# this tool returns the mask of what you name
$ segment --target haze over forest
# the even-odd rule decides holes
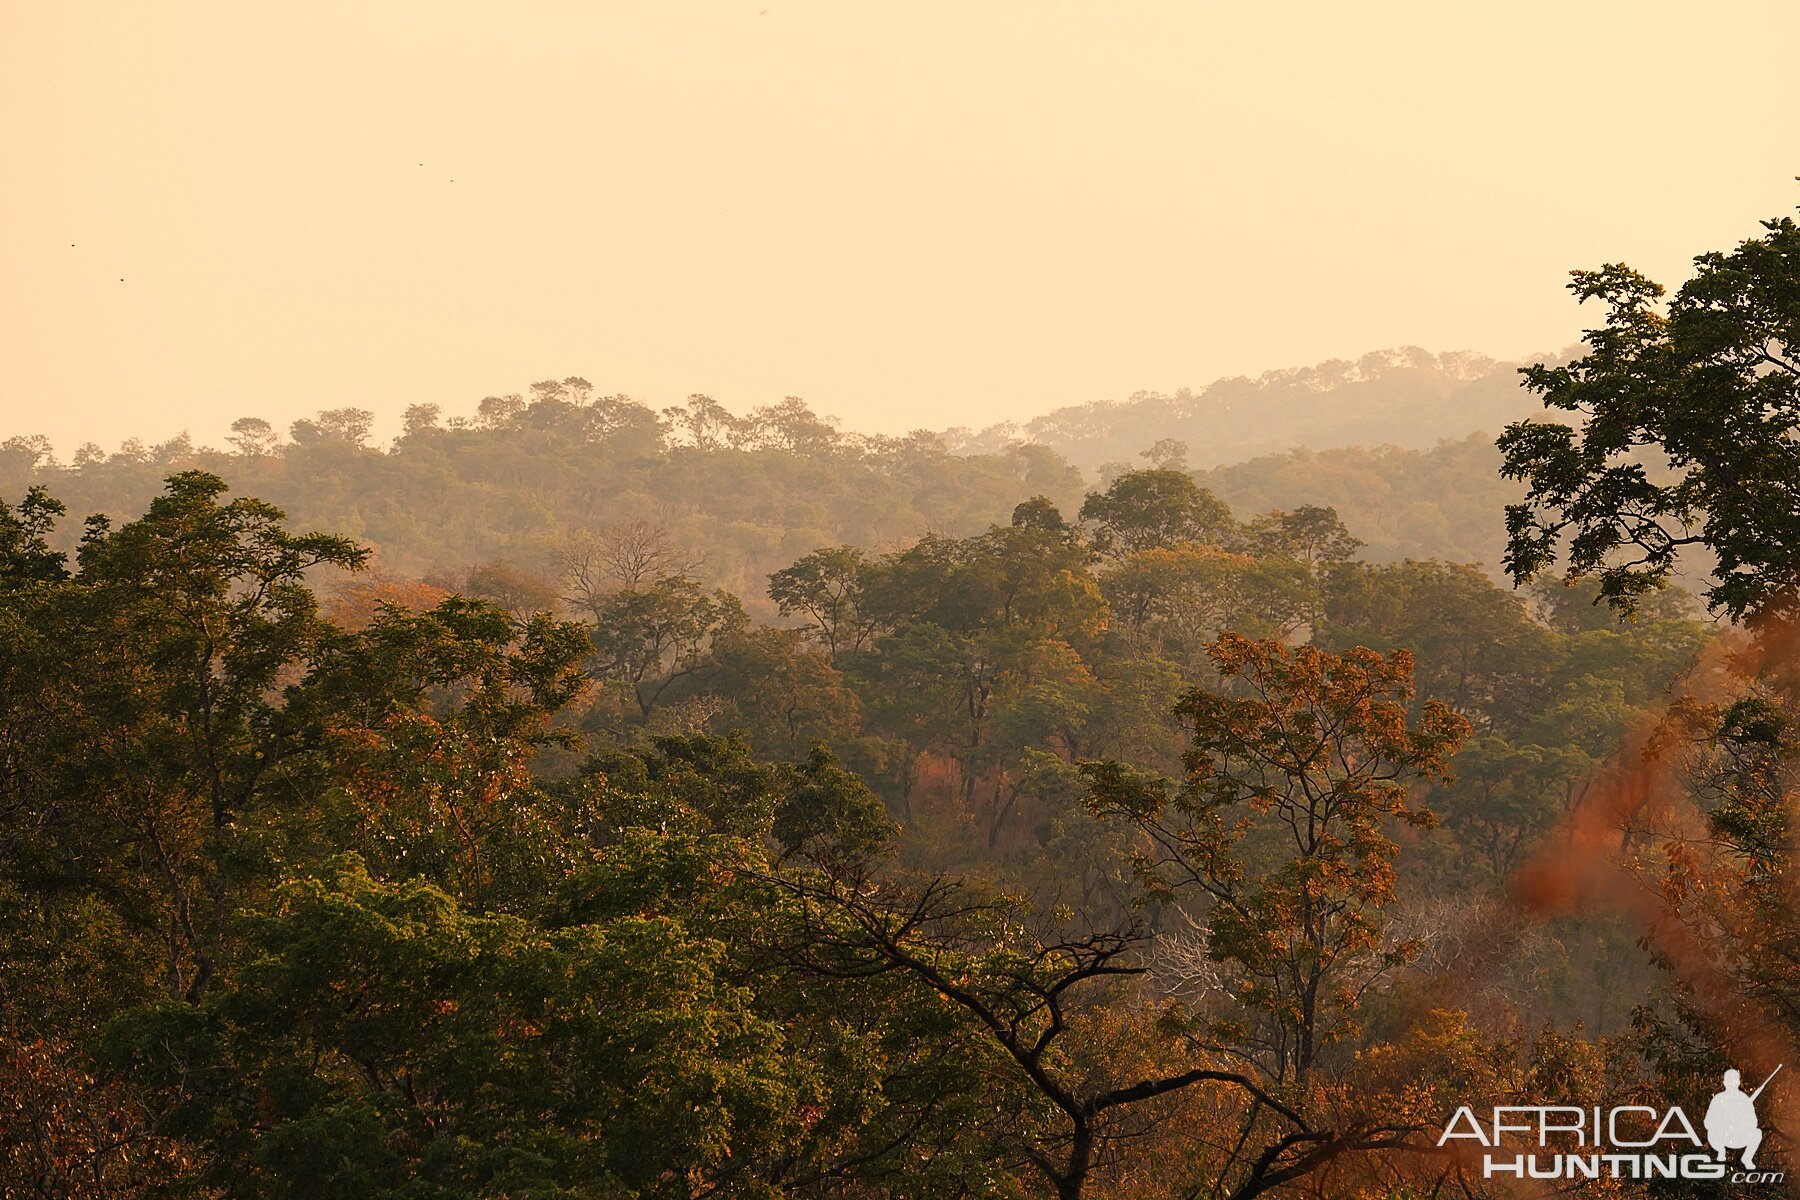
[[[717,0],[680,4],[22,2],[0,7],[0,1126],[0,1197],[36,1200],[1258,1200],[1721,1200],[1800,1191],[1800,125],[1790,3],[1238,5]]]
[[[66,453],[84,441],[221,439],[230,420],[254,412],[282,428],[322,407],[368,408],[385,443],[412,399],[453,405],[571,372],[660,408],[700,391],[739,411],[797,394],[866,433],[1025,421],[1058,408],[1411,345],[1522,360],[1574,344],[1586,322],[1560,287],[1570,268],[1620,260],[1677,285],[1697,252],[1751,235],[1744,214],[1783,210],[1792,176],[1792,132],[1745,117],[1800,108],[1784,0],[1751,0],[1703,17],[1675,2],[1478,6],[1395,0],[1373,7],[1206,7],[1166,0],[1123,6],[924,3],[876,10],[812,0],[675,6],[549,4],[520,12],[478,3],[136,6],[76,0],[10,6],[0,42],[0,263],[0,429],[48,435]],[[1619,116],[1619,80],[1594,66],[1595,47],[1681,97],[1644,121]]]
[[[1465,353],[1437,356],[1410,347],[1163,395],[1148,393],[1056,411],[1026,422],[896,437],[859,435],[793,399],[738,415],[700,398],[660,413],[580,378],[553,379],[464,407],[472,416],[444,418],[441,406],[408,406],[403,435],[382,447],[370,435],[374,413],[336,408],[282,431],[251,413],[223,449],[198,446],[184,436],[156,445],[132,437],[110,452],[89,444],[57,457],[46,439],[15,435],[0,442],[0,487],[50,481],[77,515],[139,510],[170,471],[197,466],[215,469],[309,525],[364,538],[384,570],[417,576],[456,574],[474,564],[504,562],[549,578],[559,544],[602,525],[641,520],[662,527],[696,559],[699,577],[756,599],[760,579],[814,545],[846,542],[879,550],[928,532],[965,535],[1007,517],[1021,487],[1076,508],[1085,485],[1152,462],[1187,469],[1243,516],[1306,504],[1335,506],[1372,561],[1436,557],[1499,570],[1503,507],[1519,490],[1497,478],[1496,431],[1542,407],[1521,388],[1516,366]],[[432,497],[433,521],[418,519],[421,488]],[[570,420],[567,405],[588,413]]]

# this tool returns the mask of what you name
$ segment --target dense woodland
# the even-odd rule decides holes
[[[462,581],[471,568],[523,573],[556,590],[569,545],[636,523],[660,530],[686,556],[694,578],[735,592],[758,617],[775,616],[765,594],[768,575],[820,546],[848,544],[876,552],[898,548],[929,532],[963,537],[1007,521],[1020,498],[1041,494],[1073,515],[1089,485],[1147,465],[1181,470],[1218,453],[1218,438],[1145,437],[1127,461],[1103,463],[1084,473],[1047,443],[1001,438],[986,450],[926,430],[902,438],[847,435],[794,398],[739,417],[702,395],[661,413],[623,396],[601,396],[583,379],[535,383],[525,394],[486,398],[470,418],[445,418],[433,404],[408,408],[404,432],[388,447],[370,445],[371,413],[355,409],[327,410],[281,434],[259,416],[240,419],[226,450],[197,447],[186,436],[151,446],[130,440],[111,454],[89,444],[57,461],[44,439],[15,435],[0,442],[0,494],[17,496],[34,483],[50,487],[74,514],[137,515],[175,470],[205,469],[280,507],[300,526],[335,530],[372,549],[375,573]],[[1372,563],[1431,558],[1482,564],[1498,577],[1505,534],[1502,509],[1524,490],[1499,476],[1494,422],[1484,434],[1467,413],[1435,420],[1457,436],[1424,449],[1346,444],[1319,450],[1293,448],[1194,474],[1201,485],[1245,516],[1310,505],[1335,508]],[[1327,408],[1351,398],[1323,391],[1311,396],[1323,410],[1375,417],[1409,399],[1406,373],[1391,373],[1363,386],[1391,388],[1344,411]],[[60,550],[74,550],[79,521],[53,535]]]
[[[285,433],[245,417],[228,452],[177,442],[55,461],[29,437],[5,443],[0,514],[0,1191],[39,1197],[1171,1197],[1504,1195],[1436,1138],[1459,1104],[1697,1102],[1725,1065],[1774,1066],[1800,1026],[1789,823],[1800,743],[1790,654],[1800,490],[1800,228],[1781,220],[1735,251],[1710,256],[1674,298],[1620,266],[1575,278],[1607,316],[1578,357],[1524,372],[1549,417],[1432,448],[1314,449],[1192,471],[1193,430],[1173,426],[1089,477],[1047,444],[847,436],[794,400],[739,418],[701,396],[661,414],[572,378],[489,400],[466,422],[417,404],[391,448],[368,447],[368,413],[331,409]],[[1670,581],[1698,553],[1719,566],[1691,595]]]

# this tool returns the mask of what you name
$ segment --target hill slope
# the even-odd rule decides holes
[[[979,431],[952,429],[944,437],[953,450],[992,452],[1018,441],[1048,447],[1089,473],[1114,463],[1141,465],[1139,455],[1162,438],[1185,442],[1189,466],[1206,469],[1296,449],[1391,445],[1418,451],[1477,432],[1496,433],[1508,423],[1542,411],[1539,402],[1520,388],[1517,366],[1466,353],[1433,354],[1410,347],[1367,354],[1354,363],[1337,359],[1310,367],[1219,380],[1198,392],[1183,389],[1172,395],[1142,392],[1124,400],[1105,401],[1059,409],[1024,424],[1004,423]]]

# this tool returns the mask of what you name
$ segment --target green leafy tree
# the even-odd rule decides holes
[[[1092,526],[1094,547],[1103,554],[1118,556],[1150,548],[1195,542],[1216,544],[1224,542],[1235,527],[1229,508],[1182,471],[1166,468],[1127,471],[1102,491],[1088,495],[1080,511],[1080,520]]]
[[[1607,312],[1604,326],[1587,332],[1585,355],[1566,365],[1526,367],[1525,384],[1568,420],[1511,424],[1500,440],[1504,473],[1529,485],[1528,496],[1508,509],[1507,571],[1520,582],[1532,579],[1564,558],[1570,575],[1595,577],[1606,602],[1625,612],[1667,582],[1683,549],[1705,547],[1719,564],[1706,594],[1709,605],[1737,620],[1774,606],[1789,612],[1800,573],[1800,511],[1791,500],[1800,481],[1800,295],[1800,225],[1783,218],[1764,222],[1764,234],[1733,249],[1698,256],[1695,274],[1663,308],[1664,288],[1622,264],[1574,273],[1571,289],[1580,300],[1599,300]]]
[[[232,986],[200,1009],[158,1009],[115,1030],[113,1054],[148,1076],[193,1078],[180,1123],[216,1152],[199,1177],[253,1197],[687,1196],[697,1179],[723,1184],[740,1174],[732,1159],[790,1150],[804,1134],[801,1107],[821,1099],[822,1081],[793,1070],[780,1029],[752,1010],[749,994],[726,979],[727,947],[672,915],[648,913],[549,928],[508,915],[483,915],[423,881],[383,882],[352,859],[340,859],[319,876],[285,884],[253,923],[248,958]],[[231,1101],[246,1088],[259,1099],[253,1117]]]
[[[1555,637],[1534,619],[1521,599],[1500,588],[1476,566],[1410,561],[1391,565],[1345,564],[1329,573],[1323,624],[1316,640],[1329,649],[1339,650],[1361,645],[1384,651],[1403,648],[1414,654],[1420,694],[1445,701],[1483,729],[1518,730],[1546,698],[1547,677],[1555,658]]]
[[[768,592],[782,616],[804,615],[833,662],[863,649],[874,628],[863,610],[863,575],[866,564],[864,553],[852,546],[819,549],[770,576]]]
[[[277,445],[277,435],[271,423],[262,418],[246,416],[233,421],[231,427],[232,435],[230,441],[239,454],[249,457],[258,457],[272,453]]]
[[[860,730],[861,701],[826,656],[793,630],[751,627],[720,637],[713,647],[714,663],[705,686],[726,705],[713,724],[744,732],[758,752],[785,759],[803,758],[814,743],[838,744]]]
[[[1600,764],[1574,745],[1548,746],[1531,743],[1516,744],[1492,735],[1471,741],[1454,759],[1455,779],[1432,790],[1431,801],[1465,848],[1497,878],[1507,878],[1537,841],[1570,809],[1578,792]]]
[[[789,396],[779,403],[755,409],[747,421],[750,440],[759,445],[801,455],[826,456],[838,448],[845,436],[835,428],[835,419],[817,416],[800,398]]]
[[[359,447],[366,443],[372,428],[373,414],[366,410],[348,407],[317,412],[313,419],[304,419],[294,422],[289,431],[296,444],[305,445],[327,442],[340,442]]]
[[[1222,632],[1229,629],[1255,635],[1288,634],[1303,622],[1312,604],[1312,585],[1302,566],[1285,558],[1261,560],[1213,546],[1193,544],[1148,547],[1118,559],[1101,577],[1101,587],[1129,649],[1182,663],[1192,675],[1203,673],[1207,646]]]
[[[307,688],[289,698],[289,711],[323,729],[322,755],[331,767],[310,784],[319,796],[283,821],[291,859],[306,862],[341,851],[353,851],[385,878],[422,878],[465,902],[494,905],[542,887],[546,862],[567,864],[573,852],[568,839],[545,824],[553,808],[529,767],[539,753],[575,742],[561,714],[591,686],[584,668],[591,647],[585,628],[539,615],[523,625],[497,607],[454,596],[421,613],[386,608],[367,628],[335,637],[323,651]]]
[[[1096,707],[1103,702],[1101,686],[1077,651],[1065,642],[1048,640],[1038,643],[1029,657],[1021,659],[1007,674],[994,711],[991,736],[970,764],[988,777],[989,796],[983,815],[989,852],[998,848],[1003,832],[1024,801],[1063,789],[1068,768],[1086,741],[1086,730]]]
[[[1080,643],[1090,640],[1103,625],[1106,605],[1086,564],[1087,551],[1065,534],[1029,525],[996,527],[978,538],[954,539],[931,536],[874,564],[865,575],[865,605],[888,633],[852,669],[877,691],[917,687],[921,673],[936,676],[929,685],[889,705],[879,694],[870,701],[878,713],[906,714],[906,720],[942,740],[941,747],[955,756],[962,770],[964,802],[972,808],[981,773],[994,757],[988,746],[996,711],[1029,682],[1031,667],[1046,642]]]
[[[692,578],[677,576],[657,579],[644,586],[618,589],[599,598],[591,611],[596,672],[602,680],[620,685],[629,697],[639,720],[647,720],[673,685],[711,667],[715,640],[743,629],[747,619],[737,599],[724,591],[707,592]]]
[[[30,488],[16,507],[0,502],[0,589],[14,594],[34,584],[54,584],[66,579],[66,555],[54,549],[49,542],[57,520],[66,514],[66,507],[41,486]]]
[[[1310,573],[1317,575],[1336,565],[1349,561],[1365,544],[1346,530],[1335,508],[1328,506],[1302,505],[1291,511],[1275,510],[1253,520],[1244,528],[1243,541],[1248,549],[1260,557],[1287,556],[1304,564]]]
[[[19,866],[42,887],[54,879],[107,895],[126,919],[163,943],[163,979],[169,994],[195,999],[205,992],[218,966],[241,883],[255,860],[261,812],[284,789],[282,766],[316,742],[316,731],[286,720],[281,693],[300,681],[330,633],[304,580],[317,567],[357,568],[366,553],[340,537],[288,533],[279,509],[246,497],[220,503],[227,486],[215,476],[192,472],[175,475],[144,517],[114,529],[102,520],[90,521],[73,577],[31,604],[30,664],[9,704],[49,705],[26,752],[35,764],[29,792],[10,813],[35,827],[14,833],[29,844]],[[28,537],[25,551],[8,557],[51,575]]]
[[[984,898],[942,879],[866,888],[859,879],[828,872],[788,875],[778,882],[796,900],[800,922],[791,934],[785,956],[797,970],[826,979],[894,978],[923,987],[989,1050],[979,1061],[994,1114],[974,1127],[990,1161],[1008,1171],[1010,1181],[993,1180],[984,1191],[1004,1195],[1029,1194],[1019,1176],[1041,1178],[1061,1200],[1087,1196],[1102,1164],[1154,1122],[1159,1101],[1193,1087],[1220,1086],[1299,1124],[1298,1114],[1242,1073],[1189,1061],[1122,1078],[1115,1064],[1140,1065],[1124,1047],[1128,1033],[1095,1020],[1096,1010],[1121,997],[1125,985],[1143,974],[1141,930],[1062,935],[1039,927],[1014,903]]]

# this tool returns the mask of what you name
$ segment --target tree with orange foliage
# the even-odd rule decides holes
[[[1410,801],[1411,781],[1440,778],[1469,726],[1441,702],[1427,702],[1417,724],[1408,724],[1412,659],[1402,650],[1386,656],[1360,647],[1340,655],[1226,634],[1211,649],[1212,662],[1231,692],[1191,691],[1177,708],[1194,731],[1183,782],[1173,791],[1110,763],[1089,766],[1097,809],[1126,815],[1146,834],[1139,867],[1163,896],[1201,894],[1208,957],[1223,969],[1215,1005],[1218,1031],[1253,1048],[1268,1076],[1302,1093],[1323,1048],[1355,1031],[1354,1013],[1373,976],[1407,961],[1417,948],[1387,940],[1380,912],[1396,894],[1390,822],[1429,827],[1436,817]]]
[[[180,1185],[182,1194],[203,1197],[219,1193],[194,1189],[184,1177],[198,1157],[195,1148],[157,1132],[153,1115],[133,1089],[117,1081],[97,1080],[87,1072],[75,1047],[62,1039],[30,1037],[13,1028],[0,1028],[0,1194],[49,1200],[147,1200]]]
[[[1193,942],[1171,958],[1188,966],[1175,986],[1188,1003],[1186,1030],[1196,1046],[1240,1062],[1306,1121],[1293,1130],[1258,1138],[1258,1113],[1245,1119],[1243,1161],[1226,1165],[1244,1176],[1232,1194],[1248,1194],[1316,1169],[1345,1151],[1401,1144],[1411,1131],[1353,1119],[1337,1128],[1313,1128],[1314,1077],[1328,1048],[1358,1032],[1357,1012],[1367,991],[1417,953],[1417,942],[1392,936],[1382,915],[1395,896],[1393,823],[1428,827],[1436,818],[1411,800],[1413,782],[1441,778],[1469,725],[1440,701],[1426,702],[1416,722],[1409,721],[1412,663],[1404,650],[1385,655],[1360,647],[1338,654],[1227,633],[1211,646],[1210,656],[1224,687],[1188,692],[1177,708],[1193,732],[1178,786],[1114,763],[1087,764],[1095,811],[1127,818],[1143,835],[1137,864],[1153,895],[1172,903],[1192,902]],[[1170,951],[1181,950],[1178,936],[1164,936]]]

